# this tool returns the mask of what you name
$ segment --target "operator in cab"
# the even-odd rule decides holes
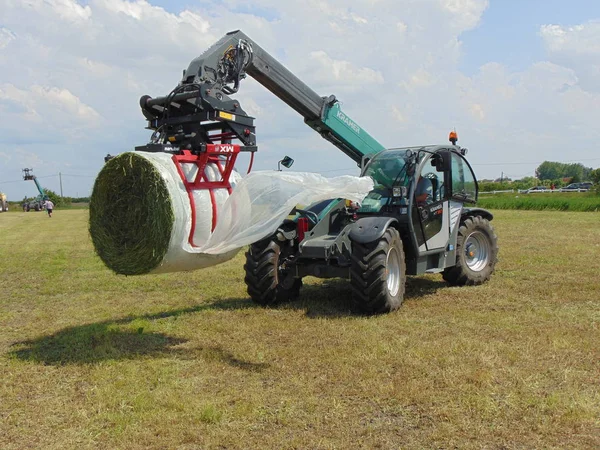
[[[432,183],[430,179],[421,175],[420,174],[418,181],[415,193],[415,198],[418,206],[430,204],[433,196],[433,187]]]

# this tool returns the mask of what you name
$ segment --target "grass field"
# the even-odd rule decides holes
[[[347,282],[307,279],[299,300],[273,309],[256,308],[245,295],[242,254],[227,264],[202,271],[154,276],[128,277],[112,275],[94,255],[87,232],[87,210],[57,210],[51,220],[43,213],[0,213],[0,448],[325,448],[501,448],[600,448],[600,214],[517,211],[496,211],[495,225],[500,242],[500,263],[490,284],[471,288],[449,288],[436,275],[409,278],[405,303],[399,311],[384,316],[362,317],[352,310]]]
[[[545,210],[568,211],[591,212],[600,212],[600,196],[593,192],[582,193],[576,192],[551,192],[547,193],[532,193],[528,194],[518,193],[501,193],[497,194],[481,193],[477,205],[484,208],[493,209],[524,210]]]

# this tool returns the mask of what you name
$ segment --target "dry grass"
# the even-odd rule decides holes
[[[221,266],[197,272],[152,276],[128,277],[113,275],[95,256],[86,230],[87,210],[57,211],[51,220],[41,213],[0,214],[0,269],[3,289],[0,294],[0,448],[571,448],[599,448],[600,442],[600,214],[498,211],[494,224],[500,237],[501,261],[491,283],[477,288],[448,288],[437,275],[409,279],[406,302],[399,311],[385,316],[363,317],[351,310],[348,283],[308,279],[299,301],[274,309],[257,308],[246,299],[241,256]]]

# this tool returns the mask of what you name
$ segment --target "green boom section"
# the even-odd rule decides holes
[[[33,179],[40,194],[40,198],[43,200],[47,198],[47,197],[44,190],[39,182],[35,176]]]
[[[306,120],[307,124],[318,132],[326,139],[330,141],[356,162],[360,164],[364,156],[373,155],[385,149],[385,147],[375,139],[341,110],[339,103],[334,103],[333,105],[325,107],[323,117],[319,120]]]

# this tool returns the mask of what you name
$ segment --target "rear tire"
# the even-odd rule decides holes
[[[279,241],[269,239],[252,244],[246,253],[245,276],[245,282],[247,286],[247,292],[255,303],[266,306],[297,298],[302,284],[302,279],[298,278],[288,279],[286,273],[282,267],[288,254],[281,246]]]
[[[490,279],[497,261],[498,251],[497,237],[489,221],[481,216],[471,216],[462,220],[458,233],[456,247],[457,260],[454,267],[446,268],[443,273],[443,279],[453,286],[476,285],[481,285]]]
[[[361,310],[367,313],[385,313],[398,309],[403,302],[405,290],[406,266],[402,242],[398,231],[393,228],[388,228],[380,239],[369,244],[352,243],[351,281],[353,300]]]

